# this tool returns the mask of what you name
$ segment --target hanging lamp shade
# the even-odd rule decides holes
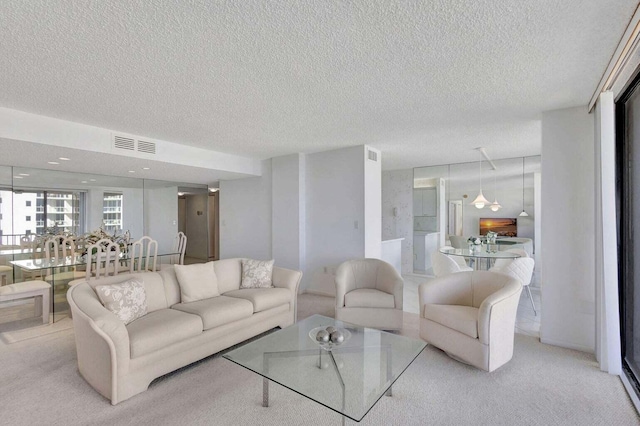
[[[480,190],[478,196],[471,202],[476,208],[481,209],[485,207],[485,205],[491,204],[491,202],[484,197],[482,190],[482,159],[480,162]]]
[[[491,204],[491,202],[485,198],[482,192],[482,190],[480,190],[480,192],[476,198],[471,204],[475,205],[476,208],[480,209],[484,208],[485,205],[487,205]]]
[[[491,210],[495,212],[501,209],[503,207],[498,203],[497,198],[497,185],[495,171],[494,169],[494,202],[489,206]]]
[[[497,198],[492,204],[491,202],[490,209],[495,212],[501,209],[503,207],[497,202]]]

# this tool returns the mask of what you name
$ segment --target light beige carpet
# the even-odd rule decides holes
[[[63,331],[0,347],[0,417],[2,424],[13,425],[53,424],[58,425],[149,425],[154,424],[207,425],[242,425],[253,424],[276,425],[340,425],[340,415],[275,384],[271,388],[271,407],[261,407],[262,381],[260,377],[216,355],[155,381],[147,391],[114,407],[87,385],[77,372],[73,330]],[[593,355],[541,344],[533,337],[516,335],[514,358],[509,364],[490,374],[456,362],[434,347],[428,346],[395,384],[393,397],[383,397],[360,424],[366,425],[509,425],[520,424],[543,425],[624,425],[640,424],[638,417],[618,377],[599,372]],[[300,307],[310,313],[316,308],[321,310],[331,309],[326,300],[302,297]],[[406,314],[407,334],[416,334],[417,315]]]

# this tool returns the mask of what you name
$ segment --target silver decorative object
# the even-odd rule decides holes
[[[321,330],[317,332],[316,336],[316,340],[321,343],[326,343],[330,341],[330,333],[329,333],[325,330]]]
[[[344,339],[344,335],[343,334],[340,330],[336,330],[330,334],[330,338],[331,342],[335,344],[339,344],[343,343]]]
[[[326,329],[326,331],[330,334],[338,330],[336,328],[332,326],[328,326]]]

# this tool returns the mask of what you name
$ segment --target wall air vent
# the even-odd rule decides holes
[[[377,162],[378,155],[377,152],[370,150],[368,150],[368,158],[369,160]]]
[[[114,144],[114,148],[119,149],[134,151],[135,149],[135,140],[131,138],[119,136],[115,135],[114,138],[113,142]]]
[[[149,154],[156,154],[156,144],[153,142],[138,140],[138,144],[137,151]]]

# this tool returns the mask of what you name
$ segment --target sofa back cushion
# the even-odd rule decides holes
[[[179,303],[181,303],[181,293],[180,288],[175,271],[174,265],[169,265],[171,266],[163,267],[158,273],[162,278],[164,283],[164,287],[167,304],[169,307]]]
[[[188,303],[219,296],[217,277],[214,269],[213,262],[188,265],[174,265],[175,272],[180,286],[182,303]]]
[[[242,258],[233,258],[231,259],[227,259],[215,261],[213,262],[216,275],[218,279],[218,288],[221,295],[229,291],[238,290],[240,287],[242,275]]]
[[[138,280],[143,284],[146,296],[147,308],[147,313],[167,308],[170,306],[167,302],[166,294],[162,276],[156,272],[145,272],[141,273],[131,274],[128,273],[94,279],[86,281],[92,288],[95,292],[95,287],[99,285],[116,284],[131,280]]]

